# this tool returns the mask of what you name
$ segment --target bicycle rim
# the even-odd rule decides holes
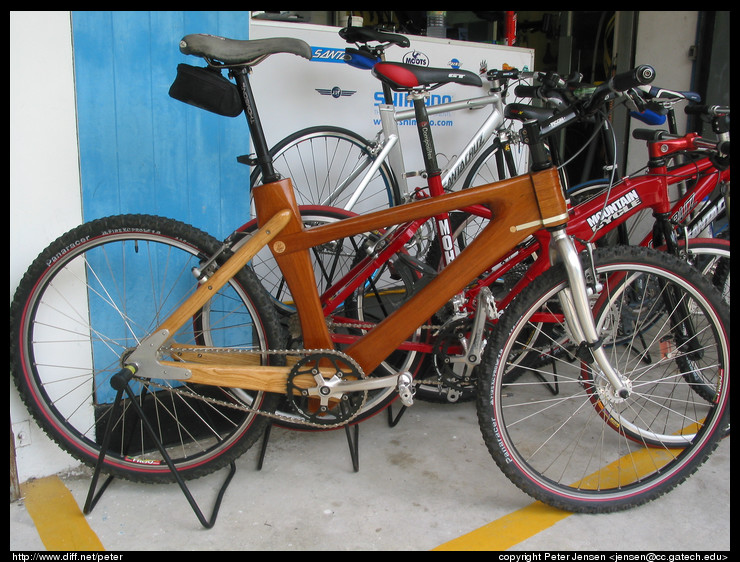
[[[384,162],[374,174],[362,192],[355,194],[365,173],[373,162],[374,154],[373,146],[359,135],[345,129],[329,127],[314,127],[294,133],[276,145],[271,151],[275,170],[283,176],[291,179],[298,204],[332,206],[360,213],[383,209],[400,203],[401,196],[392,174]],[[256,169],[251,178],[253,186],[261,183],[261,173]]]
[[[719,292],[723,300],[729,308],[731,291],[730,286],[731,278],[730,255],[730,241],[719,238],[710,238],[706,239],[690,240],[687,249],[685,241],[679,241],[679,249],[686,253],[688,262],[710,281]]]
[[[351,238],[333,241],[310,249],[310,257],[314,272],[314,280],[320,295],[350,269],[359,249],[358,242]],[[284,318],[296,314],[294,300],[274,257],[269,248],[265,247],[258,252],[250,262],[249,266],[270,295],[278,313]],[[328,207],[309,206],[298,208],[305,229],[335,222],[355,215],[350,212]],[[244,236],[234,245],[234,252],[257,231],[257,222],[252,222],[243,232]]]

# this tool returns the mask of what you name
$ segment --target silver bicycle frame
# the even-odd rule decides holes
[[[398,127],[399,122],[415,118],[414,109],[397,110],[392,104],[379,105],[382,139],[379,144],[380,149],[368,169],[366,163],[355,169],[349,179],[321,204],[330,205],[345,188],[365,169],[363,178],[348,202],[344,206],[345,210],[351,210],[362,195],[372,177],[387,158],[399,187],[400,195],[405,199],[409,194],[408,185]],[[499,93],[492,93],[491,95],[431,106],[427,108],[428,115],[433,115],[446,112],[481,108],[487,105],[493,105],[491,113],[442,177],[442,184],[447,189],[454,184],[494,132],[500,129],[504,122],[502,101]]]
[[[448,188],[452,186],[464,170],[473,160],[475,156],[492,134],[502,126],[504,121],[503,110],[500,94],[492,94],[487,96],[432,106],[427,108],[427,113],[431,115],[451,111],[458,111],[464,109],[474,109],[484,107],[488,105],[493,105],[491,114],[484,122],[462,152],[455,159],[453,163],[443,175],[442,180],[443,187]],[[413,110],[396,111],[394,124],[397,133],[397,121],[415,118]]]

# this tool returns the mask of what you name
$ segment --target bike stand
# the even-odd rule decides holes
[[[392,405],[389,405],[387,410],[388,414],[388,423],[391,428],[395,427],[399,422],[401,418],[405,412],[408,406],[403,405],[398,413],[394,418],[393,413]]]
[[[353,428],[354,430],[354,436],[349,426],[345,426],[345,431],[349,447],[353,468],[355,472],[359,472],[359,424],[355,424]],[[271,422],[266,428],[257,464],[257,470],[261,470],[263,465],[264,459],[266,455],[267,446],[273,425]]]
[[[113,421],[122,405],[124,391],[129,398],[138,418],[156,445],[174,477],[202,526],[208,529],[213,528],[224,494],[236,471],[236,466],[234,462],[230,462],[230,470],[218,493],[210,519],[206,519],[182,478],[177,471],[172,460],[147,419],[129,384],[134,372],[125,368],[111,378],[110,384],[117,391],[110,419],[106,427],[101,450],[94,470],[92,479],[83,511],[85,515],[89,514],[115,476],[109,476],[96,494],[97,483],[108,448],[112,431]]]
[[[551,364],[553,372],[553,381],[551,382],[546,379],[543,374],[537,371],[531,370],[532,374],[543,383],[546,388],[554,395],[559,395],[559,386],[557,370],[555,359],[551,359]]]

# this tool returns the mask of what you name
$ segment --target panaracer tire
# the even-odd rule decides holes
[[[557,508],[579,512],[601,513],[625,509],[653,500],[683,482],[709,457],[722,435],[729,420],[730,325],[729,310],[711,284],[691,266],[663,252],[633,247],[619,247],[595,252],[594,267],[603,289],[592,297],[592,309],[602,343],[613,366],[628,377],[630,394],[626,400],[613,392],[609,383],[579,346],[569,338],[557,295],[566,287],[564,271],[558,266],[544,273],[507,308],[493,332],[479,377],[478,414],[482,434],[493,459],[514,484],[531,496]],[[705,385],[714,388],[710,401],[686,372],[687,367],[700,373]],[[678,317],[680,307],[690,312],[688,317]],[[521,371],[514,377],[506,377],[510,368]],[[528,362],[519,360],[522,355],[537,359]],[[690,325],[690,337],[682,332]]]

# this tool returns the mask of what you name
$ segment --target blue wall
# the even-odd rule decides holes
[[[216,115],[172,99],[167,95],[179,62],[203,67],[206,61],[179,53],[179,39],[190,33],[206,33],[240,39],[248,39],[249,12],[76,12],[72,16],[84,220],[120,213],[148,213],[178,218],[222,239],[249,218],[249,168],[236,162],[236,156],[249,153],[248,129],[243,115],[233,119]]]

